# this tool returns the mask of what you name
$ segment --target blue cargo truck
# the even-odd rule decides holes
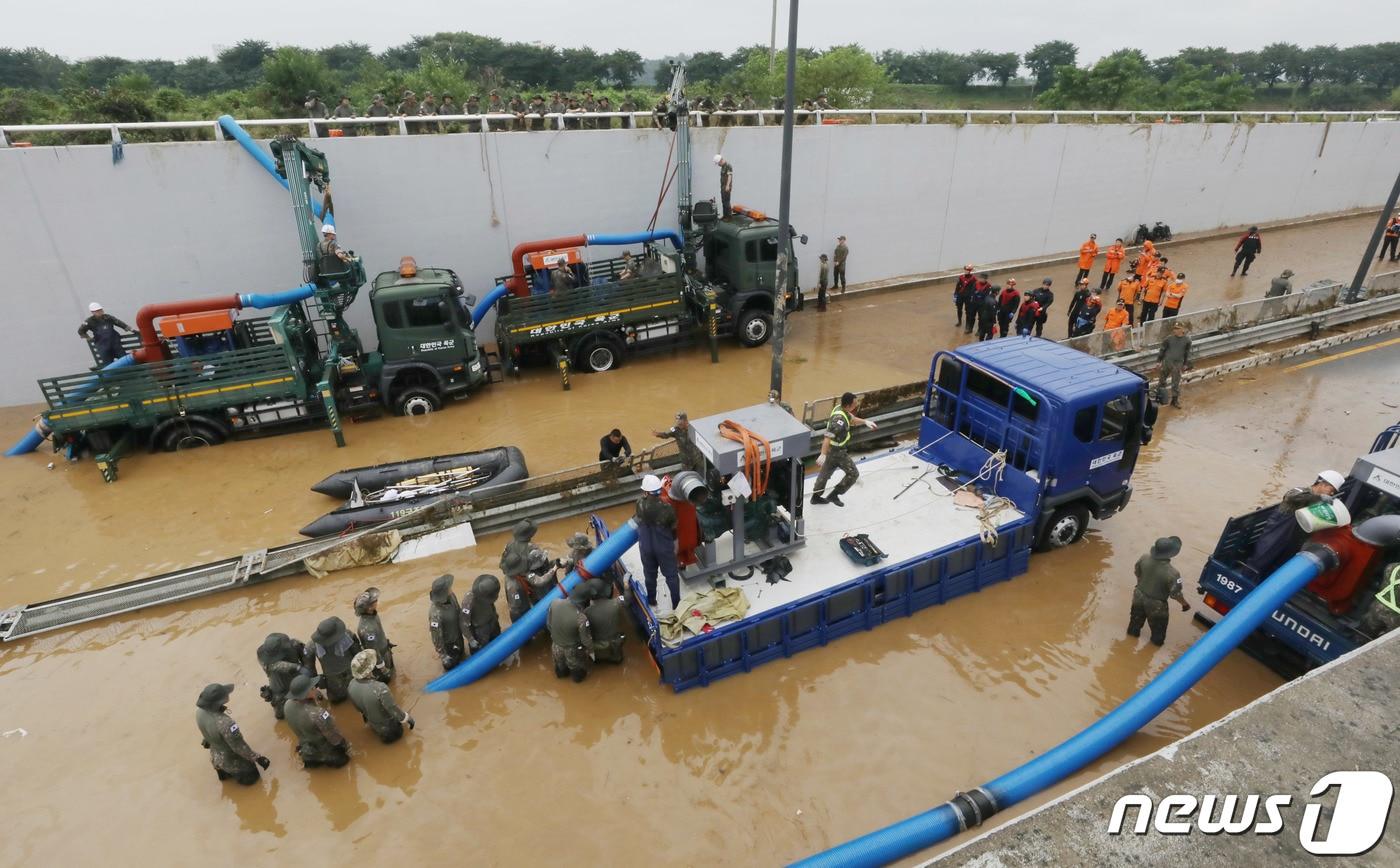
[[[1278,609],[1241,647],[1284,677],[1294,677],[1349,652],[1400,625],[1400,604],[1389,568],[1400,559],[1400,553],[1392,549],[1353,567],[1355,574],[1335,577],[1325,574]],[[1209,611],[1196,614],[1199,620],[1212,624],[1211,612],[1225,615],[1263,580],[1246,565],[1276,505],[1270,505],[1240,516],[1230,518],[1202,572],[1197,589]],[[1400,514],[1400,425],[1383,432],[1373,445],[1373,451],[1357,458],[1338,496],[1349,512],[1352,527],[1376,515]],[[1347,531],[1339,530],[1312,537],[1328,545],[1346,545]],[[1340,594],[1337,590],[1338,579],[1346,584]]]
[[[846,507],[809,504],[812,482],[802,463],[814,451],[811,430],[770,404],[692,421],[689,435],[706,459],[705,482],[715,490],[698,511],[723,513],[720,523],[706,523],[697,563],[682,570],[682,596],[720,584],[743,590],[748,612],[741,618],[709,628],[695,624],[678,636],[663,616],[670,611],[664,581],[657,595],[660,612],[646,604],[640,556],[635,549],[621,559],[629,603],[664,683],[678,691],[708,683],[1013,578],[1027,570],[1031,552],[1070,545],[1082,536],[1091,518],[1105,519],[1126,507],[1132,495],[1131,477],[1141,446],[1150,439],[1155,412],[1142,376],[1058,344],[1034,338],[1009,338],[938,353],[933,360],[917,445],[861,461],[859,482],[846,496]],[[766,510],[752,493],[753,453],[719,431],[734,421],[772,444]],[[861,535],[879,551],[875,555],[851,542]],[[678,478],[671,481],[672,498],[686,483]]]

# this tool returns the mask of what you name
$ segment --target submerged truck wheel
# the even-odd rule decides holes
[[[741,344],[746,347],[756,347],[762,345],[769,339],[772,329],[772,316],[760,308],[752,308],[742,313],[738,327],[738,337]]]
[[[625,348],[620,340],[609,335],[595,335],[582,341],[573,355],[575,359],[580,360],[583,368],[589,372],[600,373],[615,369],[621,365],[625,354]]]
[[[417,416],[426,415],[440,409],[441,403],[437,394],[431,390],[420,387],[415,387],[404,390],[395,403],[397,414],[405,416]]]
[[[155,433],[154,444],[167,453],[223,444],[228,438],[228,432],[221,426],[212,420],[196,417],[171,420]]]
[[[1065,547],[1079,541],[1087,528],[1090,513],[1084,505],[1070,505],[1057,508],[1042,531],[1036,548],[1041,551],[1047,551]]]

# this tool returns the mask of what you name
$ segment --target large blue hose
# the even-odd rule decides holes
[[[315,292],[315,284],[307,283],[297,287],[277,293],[265,293],[238,294],[243,307],[248,308],[263,309],[281,306],[304,300],[313,296]]]
[[[275,162],[237,122],[231,115],[225,114],[218,117],[218,123],[225,132],[232,137],[285,189],[290,190],[288,181],[278,173]],[[323,217],[323,205],[313,200],[310,205],[318,218]]]
[[[477,326],[498,300],[508,294],[508,289],[502,284],[497,284],[476,306],[471,312],[473,329]]]
[[[1277,609],[1322,571],[1323,563],[1315,556],[1304,551],[1287,561],[1183,653],[1181,657],[1113,711],[1063,743],[982,787],[994,800],[996,810],[1002,810],[1050,787],[1106,754],[1176,701]],[[951,802],[795,863],[799,866],[884,866],[948,839],[962,830],[958,812]]]
[[[520,619],[462,663],[427,684],[424,688],[426,692],[439,692],[470,684],[487,674],[522,646],[545,626],[548,608],[558,597],[552,593],[537,603]],[[585,558],[583,567],[591,575],[600,575],[623,555],[638,539],[635,520],[629,520],[626,524],[616,530]],[[571,591],[580,581],[580,573],[576,570],[570,572],[561,583],[566,592]]]
[[[649,242],[664,239],[670,239],[678,251],[683,248],[683,242],[681,236],[676,230],[665,229],[638,233],[616,234],[590,234],[585,236],[587,244],[591,246],[616,245],[623,245]]]
[[[32,430],[5,453],[8,458],[30,453],[36,449],[43,441],[44,437],[36,430]],[[101,383],[101,378],[94,373],[91,379],[69,393],[65,401],[65,405],[74,403],[83,399],[95,389]],[[136,361],[131,354],[127,354],[103,367],[100,371],[113,371],[133,365]]]

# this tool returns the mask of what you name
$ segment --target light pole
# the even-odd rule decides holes
[[[776,263],[777,271],[774,283],[774,305],[770,391],[776,398],[781,398],[783,383],[783,351],[786,305],[792,245],[790,218],[791,173],[794,117],[796,50],[798,15],[798,0],[790,0],[788,26],[788,38],[781,160],[779,214]]]
[[[769,71],[770,75],[774,71],[776,54],[776,34],[777,20],[778,0],[773,0],[771,25],[770,34],[770,58]]]

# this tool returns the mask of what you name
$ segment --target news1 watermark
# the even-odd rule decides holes
[[[1107,828],[1109,835],[1147,835],[1153,832],[1164,835],[1268,835],[1291,834],[1295,823],[1299,845],[1310,854],[1322,856],[1360,856],[1373,848],[1385,834],[1394,795],[1394,787],[1388,775],[1377,771],[1336,771],[1323,775],[1310,789],[1308,798],[1301,801],[1301,818],[1291,794],[1256,795],[1173,794],[1157,799],[1142,793],[1125,795],[1115,803]],[[1318,798],[1335,789],[1335,802],[1326,830],[1319,829],[1326,807]]]

